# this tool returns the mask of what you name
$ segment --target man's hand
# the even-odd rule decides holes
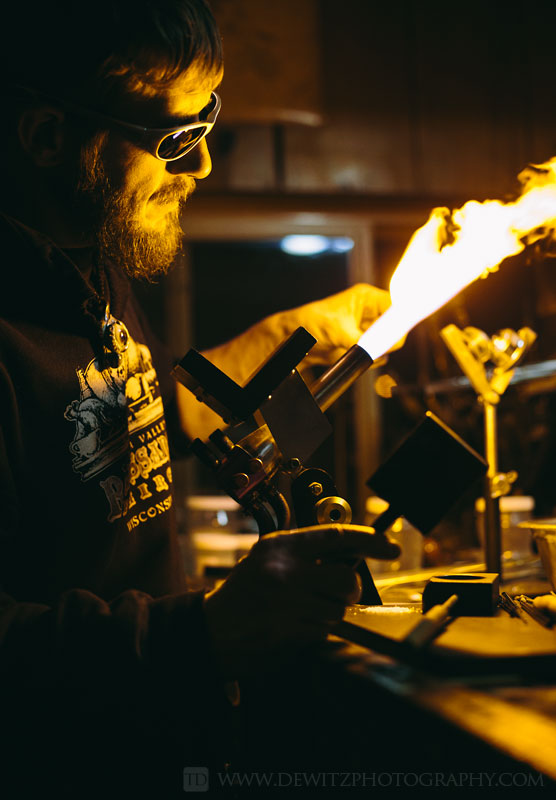
[[[304,363],[321,364],[331,364],[340,358],[342,354],[358,341],[361,336],[380,315],[391,305],[389,292],[367,284],[359,283],[350,288],[321,300],[313,302],[284,313],[293,315],[296,324],[291,325],[293,330],[300,325],[304,327],[318,340],[308,355]]]
[[[205,598],[205,610],[208,628],[216,655],[225,677],[234,678],[255,672],[270,659],[283,656],[286,649],[323,640],[332,626],[343,618],[346,605],[359,599],[357,575],[349,564],[362,557],[390,559],[399,556],[399,547],[382,535],[377,535],[369,528],[357,525],[332,525],[311,527],[264,536],[254,546],[249,555],[240,561],[223,584]]]
[[[318,340],[300,367],[333,363],[361,337],[362,333],[390,306],[390,297],[387,291],[363,283],[359,283],[335,295],[292,309],[276,313],[264,319],[227,343],[203,352],[206,357],[240,385],[244,385],[275,348],[300,326],[304,327]],[[197,402],[192,394],[178,382],[178,405],[183,428],[189,436],[203,438],[221,424],[220,418],[206,406]]]

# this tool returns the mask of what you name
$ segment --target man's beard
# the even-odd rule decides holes
[[[80,162],[80,172],[76,194],[76,202],[85,208],[88,221],[91,225],[95,248],[99,263],[104,263],[108,260],[123,269],[130,277],[151,280],[167,272],[181,246],[183,234],[179,221],[180,211],[188,196],[193,191],[195,184],[191,178],[187,184],[177,181],[170,186],[155,192],[155,202],[162,204],[166,202],[170,205],[159,230],[146,230],[141,224],[141,218],[133,196],[113,187],[106,173],[102,155],[105,135],[101,134],[93,141],[83,147]]]

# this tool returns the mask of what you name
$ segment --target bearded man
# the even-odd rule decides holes
[[[331,526],[278,533],[262,539],[216,592],[188,592],[177,544],[168,435],[178,430],[202,438],[219,423],[170,377],[170,359],[152,335],[131,291],[129,278],[152,279],[169,268],[181,243],[180,211],[198,181],[210,175],[211,163],[206,137],[218,117],[223,61],[218,29],[204,0],[101,0],[91,5],[59,0],[48,4],[32,1],[10,7],[3,20],[2,49],[5,120],[2,136],[3,213],[0,218],[4,274],[0,303],[0,487],[3,511],[0,526],[0,644],[4,727],[9,741],[0,781],[17,780],[19,798],[53,787],[59,796],[83,797],[107,787],[119,797],[181,795],[181,769],[192,764],[221,764],[229,758],[225,741],[229,682],[262,668],[276,653],[322,640],[357,591],[350,558],[396,556],[396,549],[361,526]],[[272,316],[208,355],[241,383],[292,330],[304,324],[319,340],[313,358],[326,362],[353,344],[363,329],[389,305],[387,292],[359,285],[335,297]]]

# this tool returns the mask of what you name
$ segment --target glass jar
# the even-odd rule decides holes
[[[225,575],[247,553],[258,539],[256,524],[253,519],[246,515],[240,505],[227,495],[195,495],[187,498],[185,504],[185,537],[189,546],[193,562],[193,571],[196,576],[214,575]]]
[[[526,521],[532,517],[535,505],[533,497],[522,495],[501,496],[499,503],[500,509],[501,543],[503,561],[518,560],[531,557],[533,553],[531,547],[531,535],[528,529],[519,527],[519,523]],[[476,530],[480,544],[484,547],[484,524],[485,502],[484,497],[479,497],[475,503]]]

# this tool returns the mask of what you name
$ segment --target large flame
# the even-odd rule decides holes
[[[517,201],[506,203],[491,199],[484,202],[469,201],[461,208],[451,213],[445,208],[434,209],[428,221],[414,233],[391,279],[390,290],[392,305],[363,335],[357,343],[375,359],[384,354],[409,332],[415,325],[440,308],[469,284],[497,269],[501,261],[522,251],[526,245],[553,234],[556,227],[556,157],[543,164],[529,167],[518,176],[524,187]]]

